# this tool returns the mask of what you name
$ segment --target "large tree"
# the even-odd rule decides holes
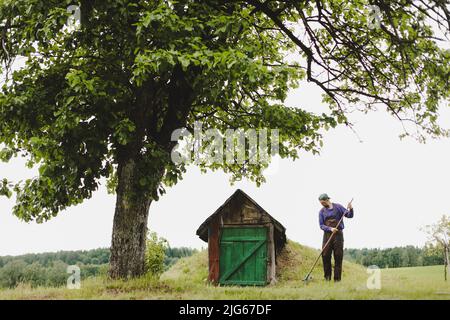
[[[102,178],[108,178],[109,187],[117,193],[112,240],[110,276],[115,277],[135,276],[144,273],[144,254],[149,207],[164,191],[164,187],[176,183],[185,171],[185,164],[171,162],[170,154],[176,143],[171,138],[172,131],[182,126],[192,130],[195,121],[202,120],[204,129],[215,128],[221,131],[237,128],[247,129],[276,128],[280,131],[280,157],[296,158],[300,150],[317,152],[321,144],[321,129],[343,123],[351,127],[346,115],[356,109],[366,111],[381,106],[404,123],[414,123],[414,131],[406,125],[404,134],[413,134],[417,138],[447,135],[437,122],[440,103],[449,99],[450,53],[439,44],[449,33],[449,10],[447,1],[416,0],[366,1],[323,0],[309,1],[230,0],[89,0],[76,1],[52,0],[0,0],[0,57],[5,78],[0,94],[0,141],[3,145],[1,158],[7,161],[17,154],[27,157],[29,166],[39,166],[39,176],[15,183],[10,191],[8,181],[4,180],[0,190],[5,194],[16,193],[15,215],[24,220],[46,221],[62,210],[91,197]],[[297,108],[286,108],[284,101],[290,89],[297,87],[304,79],[322,88],[330,113],[315,114],[302,110],[300,102]],[[263,173],[266,163],[200,163],[203,169],[222,169],[234,178],[247,177],[259,183],[264,181]],[[81,7],[81,26],[73,31],[65,27],[68,17],[67,7],[75,3]],[[19,70],[10,70],[16,57],[22,57],[27,63]],[[369,12],[369,4],[377,5],[376,17]]]

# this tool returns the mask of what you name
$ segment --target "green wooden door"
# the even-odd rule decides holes
[[[221,237],[220,246],[219,275],[219,284],[248,285],[265,285],[267,281],[267,228],[263,227],[231,227],[227,228],[223,228]]]

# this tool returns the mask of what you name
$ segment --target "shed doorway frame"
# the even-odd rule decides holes
[[[267,281],[269,237],[269,227],[262,225],[240,225],[238,226],[224,226],[221,233],[219,247],[220,252],[219,265],[219,285],[250,285],[262,286],[267,285]]]

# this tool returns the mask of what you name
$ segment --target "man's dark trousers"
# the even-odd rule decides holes
[[[331,260],[331,256],[333,252],[335,265],[334,266],[334,281],[341,281],[342,265],[343,257],[344,239],[342,230],[339,230],[334,234],[332,239],[323,253],[322,258],[324,270],[324,276],[326,280],[331,280],[332,269]],[[332,232],[324,232],[323,238],[322,249],[328,240],[332,236]]]

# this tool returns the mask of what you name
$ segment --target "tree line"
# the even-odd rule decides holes
[[[0,288],[13,288],[22,283],[31,285],[32,287],[45,286],[55,287],[65,285],[70,274],[66,272],[69,265],[76,265],[80,267],[81,274],[81,278],[84,279],[95,276],[106,275],[110,258],[110,249],[106,248],[97,248],[99,249],[76,251],[62,251],[50,253],[28,254],[17,256],[6,256],[0,257]],[[182,257],[190,256],[198,250],[185,247],[173,248],[169,247],[165,249],[164,264],[165,270],[175,263]]]
[[[70,265],[76,265],[80,267],[82,279],[97,276],[106,276],[111,252],[108,248],[100,248],[91,250],[75,251],[62,251],[51,253],[28,254],[17,256],[6,256],[0,257],[0,288],[13,288],[22,283],[28,284],[33,287],[44,286],[61,286],[65,285],[69,276],[66,269]],[[438,245],[428,244],[423,247],[407,246],[382,249],[370,249],[366,248],[360,249],[345,249],[345,259],[365,266],[376,265],[382,268],[410,267],[417,266],[440,265],[445,264],[442,250]],[[180,258],[189,256],[195,253],[196,249],[185,247],[166,247],[164,257],[164,271],[177,262]]]
[[[351,261],[365,266],[376,265],[381,268],[413,267],[416,266],[443,265],[444,261],[443,252],[439,246],[431,244],[421,247],[409,246],[380,249],[375,248],[371,249],[366,248],[360,249],[345,249],[345,258]]]

